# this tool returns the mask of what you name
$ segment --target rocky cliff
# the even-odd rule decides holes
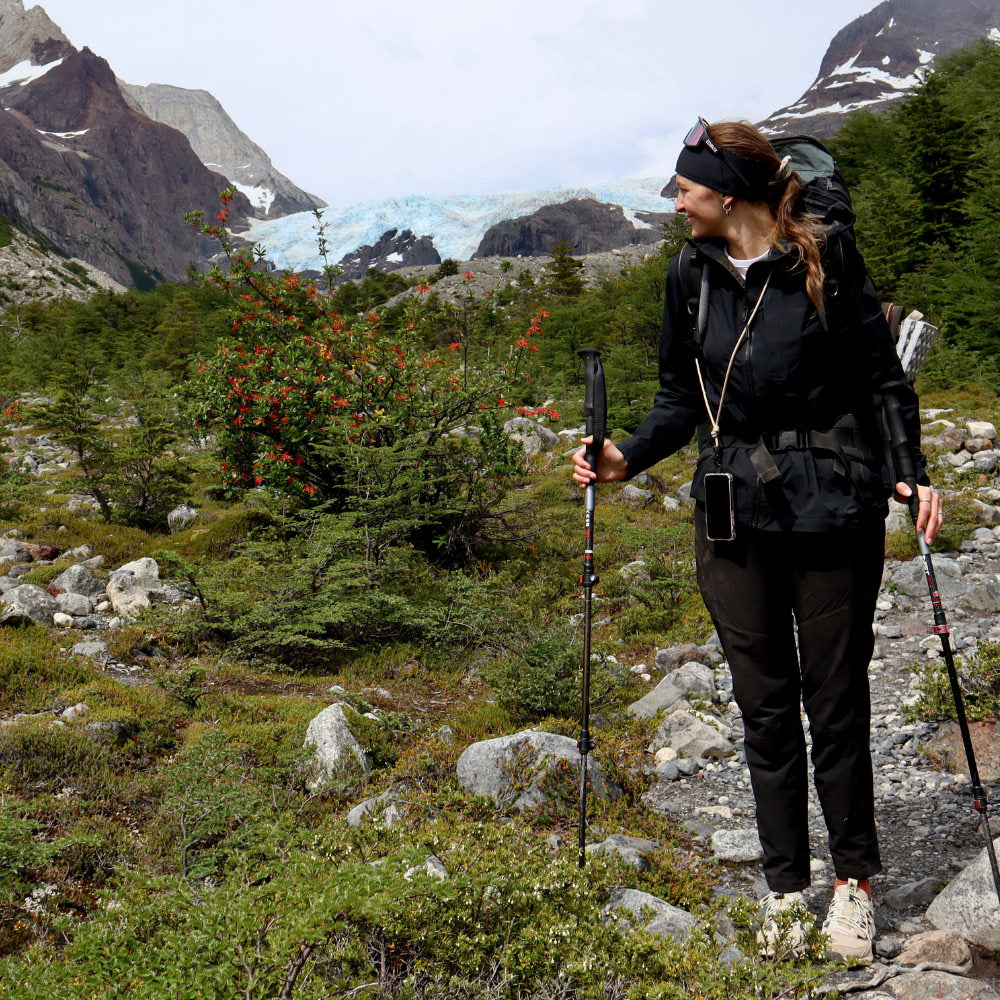
[[[647,212],[642,219],[633,214],[633,222],[621,206],[603,203],[590,199],[574,199],[563,203],[545,206],[528,215],[503,221],[491,227],[484,236],[473,258],[548,255],[556,243],[567,242],[577,254],[594,253],[633,245],[654,243],[662,237],[659,223],[668,217],[668,212],[659,217]]]
[[[180,131],[187,137],[194,151],[206,166],[228,178],[249,200],[256,218],[273,218],[323,207],[326,202],[303,191],[275,169],[267,153],[240,130],[213,95],[203,90],[194,90],[161,84],[138,86],[118,81],[123,93],[134,108],[150,118]]]
[[[18,64],[27,63],[39,66],[52,62],[72,51],[72,47],[63,33],[49,18],[41,7],[36,6],[26,11],[21,0],[0,0],[0,74],[4,74]]]
[[[143,285],[161,279],[182,280],[190,263],[206,260],[213,248],[184,222],[184,213],[195,208],[214,213],[227,178],[206,169],[182,134],[135,111],[123,98],[109,65],[89,51],[62,50],[59,61],[30,67],[25,81],[9,81],[0,94],[0,211],[21,229],[66,253],[87,260],[123,283]],[[250,214],[250,203],[241,195],[234,202],[236,219]]]
[[[411,230],[407,229],[401,232],[393,229],[386,232],[375,244],[362,246],[354,252],[343,257],[339,262],[343,280],[363,278],[371,268],[381,271],[391,271],[406,267],[441,264],[441,258],[429,236],[417,238]]]

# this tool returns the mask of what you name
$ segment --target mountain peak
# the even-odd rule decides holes
[[[135,108],[155,121],[168,125],[186,135],[194,151],[206,166],[222,174],[249,199],[256,217],[271,218],[321,208],[326,204],[320,199],[300,189],[275,169],[267,153],[238,128],[215,97],[209,92],[156,83],[145,86],[132,85],[119,80],[118,84],[127,99]]]
[[[826,137],[840,128],[847,113],[865,107],[875,111],[907,95],[932,68],[936,57],[1000,30],[1000,0],[886,0],[841,29],[833,38],[822,61],[818,77],[798,101],[779,110],[759,124],[772,133],[806,132]]]
[[[27,62],[35,66],[45,65],[72,51],[72,47],[60,28],[51,21],[41,6],[35,6],[26,11],[21,0],[0,0],[0,73],[4,73],[20,63]]]

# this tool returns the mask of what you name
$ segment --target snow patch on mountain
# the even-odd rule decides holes
[[[847,104],[837,103],[796,113],[795,108],[790,109],[783,114],[781,118],[790,119],[804,119],[816,116],[831,114],[839,114],[844,115],[870,105],[882,104],[887,101],[905,96],[905,92],[899,91],[883,92],[879,97],[870,99],[851,102]],[[799,104],[794,107],[800,108],[808,105]]]
[[[62,132],[53,132],[39,129],[35,129],[39,134],[53,136],[64,139],[73,138],[85,135],[89,132],[89,129],[85,129],[80,131]]]
[[[247,197],[251,204],[265,215],[267,214],[276,196],[274,191],[264,186],[250,186],[237,182],[233,182],[234,186]],[[217,169],[217,165],[206,165],[213,166]]]
[[[331,264],[362,246],[375,244],[388,229],[409,230],[420,236],[430,236],[442,259],[470,260],[486,232],[498,222],[531,214],[544,206],[583,198],[622,206],[635,225],[642,226],[635,212],[672,212],[673,202],[660,196],[665,178],[645,178],[589,187],[539,190],[533,192],[475,196],[412,196],[323,209],[322,221]],[[318,224],[314,214],[308,211],[276,219],[250,220],[250,231],[241,235],[264,248],[268,258],[281,268],[296,270],[318,269],[323,265],[317,251]]]
[[[61,64],[63,60],[61,58],[50,63],[41,66],[32,64],[29,60],[22,61],[0,75],[0,88],[16,84],[24,86],[43,76],[47,73]]]

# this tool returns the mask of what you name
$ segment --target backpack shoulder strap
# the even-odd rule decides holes
[[[703,259],[691,243],[686,242],[681,249],[678,259],[678,273],[682,292],[685,300],[690,321],[690,333],[696,349],[700,350],[704,340],[707,323],[709,284],[708,272]]]

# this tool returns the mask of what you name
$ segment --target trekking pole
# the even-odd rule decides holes
[[[586,509],[584,566],[580,581],[584,589],[585,611],[582,686],[581,733],[578,745],[580,756],[579,821],[579,868],[585,866],[588,753],[593,749],[589,729],[592,605],[593,587],[600,581],[594,570],[594,519],[596,495],[595,481],[586,486]],[[578,355],[583,359],[585,371],[585,402],[586,432],[592,442],[586,446],[585,457],[590,467],[596,473],[604,438],[606,423],[606,399],[604,375],[598,349],[586,348],[578,351]]]
[[[933,632],[939,636],[947,669],[959,727],[968,764],[973,804],[980,816],[986,842],[987,853],[998,900],[1000,903],[1000,873],[988,818],[987,797],[980,778],[964,706],[963,697],[949,639],[950,632],[939,593],[929,547],[922,531],[917,536],[934,613]],[[911,516],[915,524],[919,509],[914,466],[906,435],[898,399],[889,395],[884,402],[892,445],[892,455],[898,476],[910,487],[911,493],[908,503]]]

